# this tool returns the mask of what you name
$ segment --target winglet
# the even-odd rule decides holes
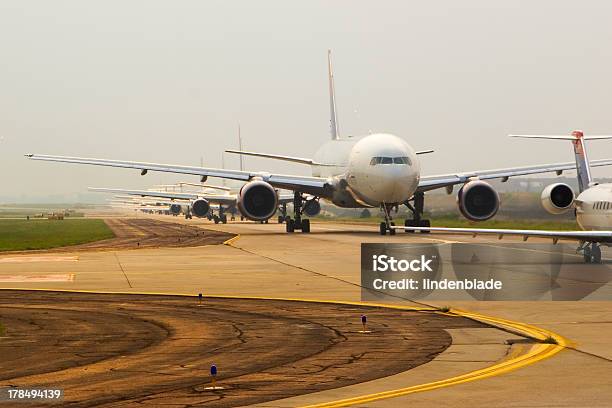
[[[337,114],[336,106],[336,102],[334,80],[332,65],[331,52],[328,48],[328,75],[329,85],[330,107],[330,113],[331,117],[330,122],[330,128],[332,140],[339,140],[339,130]]]

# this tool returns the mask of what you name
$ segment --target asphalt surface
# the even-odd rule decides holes
[[[141,219],[177,223],[240,236],[226,245],[208,245],[193,247],[159,247],[137,250],[79,251],[43,254],[0,255],[0,287],[105,291],[204,294],[312,299],[358,302],[361,298],[360,275],[360,243],[437,243],[445,247],[459,241],[496,247],[512,241],[521,244],[521,240],[506,237],[501,242],[497,238],[424,234],[398,234],[392,237],[378,235],[376,225],[358,225],[313,222],[311,234],[285,234],[284,225],[243,222],[215,225],[205,220],[187,220],[158,216],[145,216]],[[507,407],[612,407],[612,350],[609,339],[612,334],[612,301],[588,301],[594,296],[589,294],[581,301],[486,301],[462,300],[430,301],[434,306],[447,306],[530,324],[556,332],[572,341],[572,345],[553,357],[514,371],[472,382],[368,403],[367,407],[430,407],[434,406]],[[257,404],[272,408],[288,408],[383,392],[443,380],[475,370],[484,370],[513,356],[521,356],[533,347],[528,343],[507,341],[517,338],[512,334],[492,328],[474,330],[448,328],[453,343],[430,362],[386,377],[350,385]],[[566,255],[577,260],[559,284],[578,284],[591,278],[591,268],[579,262],[580,258],[568,247]],[[612,284],[606,283],[597,293],[609,293]],[[609,248],[603,251],[608,262],[612,253]],[[397,301],[404,305],[415,305],[409,301]]]
[[[64,388],[64,404],[71,406],[154,406],[169,405],[175,407],[201,406],[222,407],[254,404],[358,383],[403,372],[428,362],[451,345],[451,337],[446,329],[479,329],[485,326],[470,320],[429,312],[403,311],[336,304],[261,300],[205,298],[201,305],[195,297],[99,294],[23,291],[0,291],[0,318],[6,329],[5,337],[0,340],[0,350],[3,357],[0,386]],[[206,389],[210,384],[209,368],[213,363],[219,367],[218,384],[225,389],[211,391]],[[367,333],[360,333],[362,313],[368,316]]]

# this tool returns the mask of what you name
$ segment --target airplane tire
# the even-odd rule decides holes
[[[601,259],[601,248],[597,245],[593,245],[591,252],[592,254],[592,263],[599,264],[602,262]]]
[[[295,230],[295,225],[294,220],[290,219],[286,221],[286,232],[289,233],[293,233]]]
[[[278,218],[278,223],[281,224],[284,222],[284,217],[281,215],[279,215]]]
[[[591,263],[592,261],[592,256],[591,249],[588,245],[584,248],[583,255],[585,263]]]
[[[414,221],[412,220],[408,220],[408,219],[404,221],[404,226],[409,227],[414,227],[415,225]],[[415,233],[415,231],[413,230],[405,230],[406,233]]]
[[[387,230],[386,225],[384,222],[381,222],[379,228],[380,226],[380,235],[386,235]]]
[[[396,230],[392,228],[390,228],[389,231],[390,235],[396,235]],[[395,226],[395,223],[393,222],[390,223],[391,226]]]
[[[431,227],[430,220],[421,220],[421,222],[419,224],[420,227]],[[431,231],[422,230],[419,232],[424,233],[430,233]]]
[[[301,229],[302,233],[310,233],[310,223],[308,219],[304,219],[303,221],[302,219],[302,227]]]

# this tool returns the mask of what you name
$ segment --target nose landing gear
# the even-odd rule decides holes
[[[287,216],[287,203],[283,203],[279,208],[279,210],[281,213],[282,214],[278,216],[278,223],[281,224],[291,218]]]
[[[380,235],[386,235],[387,231],[388,231],[390,235],[396,235],[396,230],[392,227],[396,226],[394,222],[392,222],[392,218],[390,212],[393,206],[388,205],[383,203],[381,206],[385,220],[385,221],[381,222],[379,228],[380,226]]]

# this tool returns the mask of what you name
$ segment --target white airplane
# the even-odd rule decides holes
[[[227,216],[226,212],[230,212],[234,219],[234,213],[237,206],[238,195],[230,193],[230,189],[226,187],[212,187],[208,186],[200,192],[180,191],[182,192],[151,190],[136,190],[105,188],[89,188],[90,191],[109,193],[121,194],[129,196],[150,197],[165,199],[171,201],[154,200],[158,203],[169,205],[169,211],[172,215],[185,214],[185,218],[190,219],[194,215],[199,218],[206,217],[216,223],[227,223]],[[293,195],[287,197],[287,194],[277,193],[279,206],[282,215],[278,219],[279,224],[285,221],[287,208],[286,207],[288,203],[293,201]],[[320,212],[320,206],[318,201],[309,199],[306,203],[304,210],[307,215],[314,216]],[[211,189],[216,189],[223,190],[222,194],[214,193],[210,193]],[[185,185],[201,186],[203,185],[192,183],[179,183]],[[213,213],[213,210],[217,210],[218,215]]]
[[[413,218],[405,221],[404,225],[408,227],[422,227],[421,231],[428,233],[429,221],[422,219],[425,192],[433,189],[444,188],[450,193],[455,185],[462,185],[458,193],[458,208],[466,218],[476,221],[487,220],[495,215],[499,207],[499,196],[493,187],[484,180],[499,179],[506,181],[510,177],[549,172],[560,174],[565,170],[576,169],[575,162],[538,165],[481,171],[457,172],[433,176],[421,176],[419,156],[432,150],[416,151],[405,141],[394,134],[376,133],[358,137],[341,137],[339,131],[330,50],[328,60],[331,124],[331,140],[320,147],[313,159],[253,152],[237,152],[245,154],[311,165],[312,177],[256,171],[235,170],[118,160],[31,154],[25,155],[32,160],[39,160],[138,169],[144,176],[149,170],[182,174],[199,175],[204,183],[209,176],[246,182],[238,192],[237,205],[242,215],[252,220],[259,221],[267,220],[275,214],[279,205],[277,189],[286,189],[294,192],[294,217],[287,220],[286,227],[287,232],[299,231],[310,232],[310,221],[303,218],[306,194],[313,197],[312,204],[322,198],[340,207],[351,208],[381,207],[385,220],[379,224],[382,235],[395,233],[391,210],[405,204],[412,212]],[[612,159],[592,161],[591,166],[612,165]]]
[[[179,202],[167,199],[157,199],[153,198],[147,199],[139,199],[135,196],[125,194],[127,195],[117,195],[112,199],[108,203],[122,205],[128,205],[150,209],[152,208],[158,211],[169,215],[176,216],[183,214],[187,220],[191,217],[191,207],[189,202]]]
[[[495,234],[501,239],[505,235],[522,236],[525,242],[530,237],[539,237],[552,238],[554,245],[560,240],[571,240],[581,242],[577,250],[583,254],[586,263],[601,263],[601,249],[599,245],[612,246],[612,183],[599,184],[592,179],[584,140],[612,139],[612,136],[584,136],[582,131],[576,130],[570,135],[543,136],[539,135],[510,135],[514,137],[562,140],[570,140],[574,146],[579,192],[577,196],[569,185],[562,183],[555,183],[548,186],[541,192],[541,201],[543,206],[549,213],[557,215],[574,209],[577,223],[582,230],[576,231],[552,231],[501,229],[456,228],[433,227],[423,228],[427,231],[432,231],[455,234],[470,234],[474,236],[482,234]],[[414,232],[415,228],[407,227],[394,227],[398,229],[403,229],[409,232]]]

